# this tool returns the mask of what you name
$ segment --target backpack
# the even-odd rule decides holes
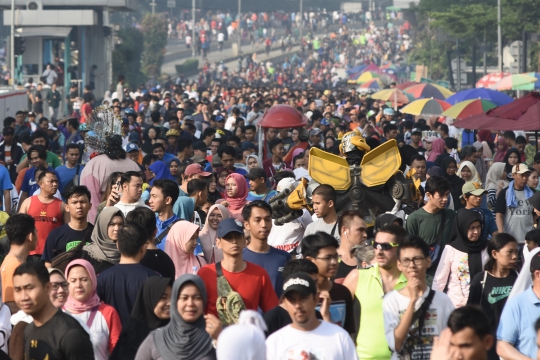
[[[240,294],[232,289],[226,278],[224,276],[222,270],[221,262],[217,262],[216,264],[218,299],[217,297],[216,306],[219,318],[223,326],[231,325],[238,323],[239,316],[242,311],[246,309],[244,302]]]

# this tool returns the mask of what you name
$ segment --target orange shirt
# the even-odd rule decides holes
[[[8,254],[2,263],[0,275],[1,273],[2,289],[2,299],[4,303],[10,301],[14,301],[13,275],[14,272],[17,267],[23,263],[14,256]]]

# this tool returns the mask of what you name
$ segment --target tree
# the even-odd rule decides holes
[[[142,21],[142,25],[144,37],[144,48],[142,56],[142,72],[148,77],[158,77],[162,66],[165,49],[167,42],[167,22],[159,15],[146,14]]]
[[[118,75],[123,74],[126,78],[127,85],[128,85],[134,88],[140,83],[145,83],[145,77],[141,70],[141,62],[143,35],[140,31],[132,27],[127,28],[123,28],[117,33],[121,43],[117,45],[112,55],[113,59],[113,79],[116,79]]]

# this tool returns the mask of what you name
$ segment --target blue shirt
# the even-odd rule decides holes
[[[247,197],[246,200],[251,202],[254,201],[259,200],[263,200],[268,203],[269,199],[270,199],[276,195],[277,195],[277,192],[275,190],[271,190],[268,194],[257,194],[251,191],[249,192]]]
[[[262,267],[266,270],[271,280],[278,297],[281,297],[283,290],[283,282],[282,273],[284,265],[291,259],[291,255],[284,251],[271,247],[268,253],[257,253],[252,251],[246,247],[243,250],[243,260],[253,263]]]
[[[531,358],[535,358],[537,354],[537,334],[535,330],[535,322],[540,316],[540,300],[533,291],[531,286],[526,291],[509,300],[506,304],[502,313],[497,332],[497,340],[501,341],[505,341],[511,344],[521,353]]]
[[[164,221],[160,220],[158,215],[156,213],[156,222],[157,230],[156,237],[157,237],[170,225],[177,220],[179,220],[179,217],[175,214],[170,218]],[[160,243],[155,246],[161,250],[165,251],[165,244],[167,236],[165,236]]]
[[[12,184],[9,172],[5,166],[0,166],[0,184],[1,188],[0,191],[0,195],[3,196],[3,191],[5,190],[9,190],[13,189],[13,184]],[[1,210],[4,210],[3,206]]]
[[[21,190],[22,191],[27,193],[29,198],[33,194],[39,187],[35,178],[35,174],[36,168],[32,166],[25,174],[22,185]],[[53,168],[49,166],[48,170],[55,172],[59,182],[58,186],[58,190],[62,193],[63,189],[62,183],[61,183],[59,174]]]
[[[67,168],[65,164],[55,169],[59,176],[59,181],[61,184],[62,188],[66,188],[65,187],[74,177],[77,169],[77,165],[73,168]],[[84,165],[80,165],[78,174],[79,176],[79,182],[80,180],[81,173],[84,168]]]

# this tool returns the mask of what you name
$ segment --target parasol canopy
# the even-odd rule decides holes
[[[493,73],[487,74],[480,79],[476,84],[476,88],[490,88],[494,85],[504,77],[505,77],[511,74],[510,73],[502,72],[495,72],[497,73]]]
[[[534,83],[538,80],[536,77],[525,74],[513,74],[503,78],[498,82],[491,87],[493,89],[502,91],[505,90],[516,90],[520,87]]]
[[[427,98],[431,98],[440,100],[444,100],[454,94],[453,92],[441,86],[433,84],[427,83],[422,83],[420,84],[411,86],[405,89],[405,91],[413,95],[417,99]]]
[[[451,107],[451,105],[443,100],[435,99],[420,99],[412,102],[399,111],[403,113],[413,115],[436,116],[440,116],[443,112]]]
[[[471,100],[466,100],[458,103],[454,105],[440,115],[450,117],[454,119],[462,119],[470,117],[470,116],[480,114],[485,112],[496,107],[497,105],[490,101],[481,99],[475,99]]]
[[[503,93],[498,91],[485,88],[473,88],[471,89],[467,89],[456,93],[445,100],[447,102],[453,105],[466,100],[481,99],[487,100],[497,105],[498,106],[507,104],[515,100],[507,95]]]

